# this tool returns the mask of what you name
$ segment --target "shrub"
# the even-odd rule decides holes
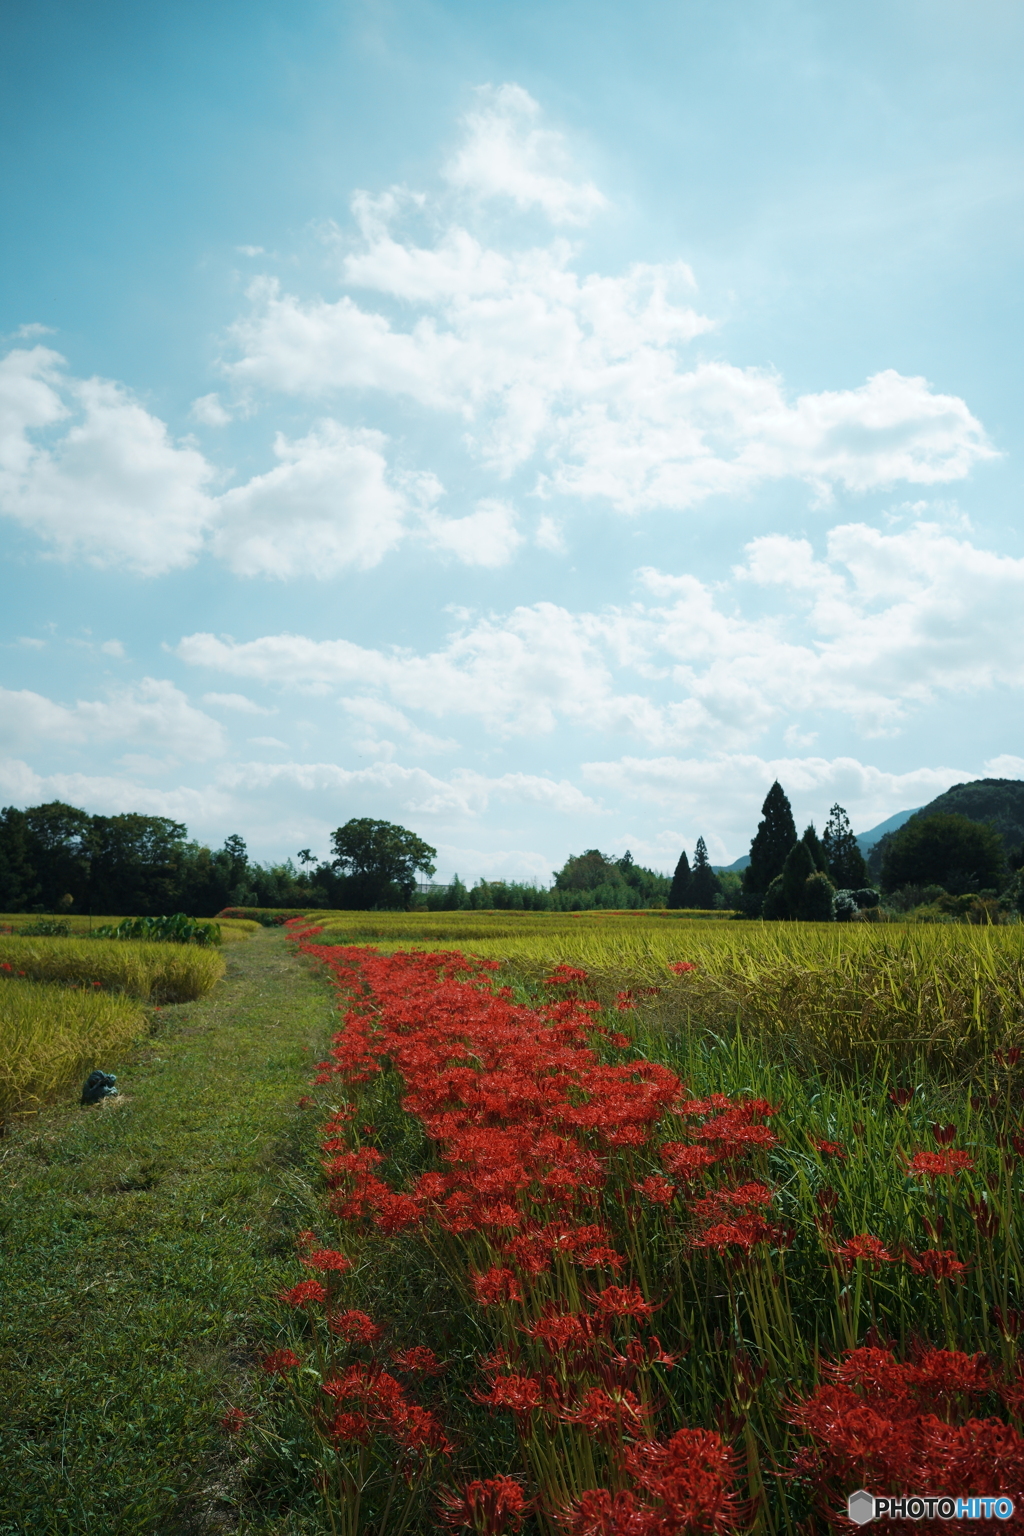
[[[169,942],[205,946],[221,944],[220,928],[214,923],[192,919],[180,912],[171,916],[126,918],[114,926],[104,926],[95,930],[91,937],[99,939],[129,940],[151,942]]]

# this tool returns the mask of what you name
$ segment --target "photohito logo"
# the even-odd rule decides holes
[[[848,1495],[848,1517],[857,1524],[865,1524],[882,1516],[915,1520],[926,1519],[947,1521],[988,1519],[1007,1520],[1014,1514],[1014,1501],[1006,1496],[984,1496],[954,1497],[934,1495],[877,1497],[862,1489]]]

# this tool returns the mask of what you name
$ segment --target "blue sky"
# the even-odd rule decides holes
[[[175,817],[212,845],[238,830],[261,859],[327,848],[330,830],[357,814],[401,821],[437,846],[440,875],[544,878],[571,853],[593,845],[667,869],[703,833],[716,861],[745,852],[773,777],[819,828],[837,799],[862,829],[965,778],[1024,774],[1018,698],[1024,672],[1021,401],[1022,111],[1018,82],[1024,14],[1011,3],[700,3],[334,4],[26,3],[4,11],[0,98],[4,238],[0,245],[0,523],[6,583],[0,637],[0,801],[23,805],[58,796],[97,811],[137,809]]]

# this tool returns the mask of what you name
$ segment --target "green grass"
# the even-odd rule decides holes
[[[102,926],[115,926],[125,920],[123,916],[113,915],[55,914],[0,913],[0,934],[10,930],[17,935],[26,927],[45,922],[59,922],[68,926],[70,937],[86,937]],[[218,919],[222,942],[229,942],[247,937],[261,926],[258,922],[244,919]]]
[[[32,1112],[69,1084],[80,1083],[101,1058],[121,1052],[147,1030],[147,1015],[139,1003],[128,998],[12,979],[0,980],[0,1126],[8,1116]]]
[[[131,1055],[113,1054],[100,1065],[118,1074],[122,1097],[82,1110],[75,1094],[0,1140],[0,1374],[0,1532],[5,1536],[186,1536],[229,1529],[254,1536],[319,1536],[321,1528],[309,1482],[290,1473],[286,1453],[268,1450],[257,1432],[245,1454],[218,1429],[225,1408],[240,1405],[262,1423],[256,1356],[274,1336],[272,1293],[294,1273],[292,1228],[307,1224],[301,1189],[312,1152],[313,1120],[294,1107],[334,1021],[325,988],[285,952],[283,936],[272,929],[230,952],[227,976],[210,998],[162,1011],[156,1033]]]
[[[105,990],[126,993],[145,1002],[158,1004],[187,1002],[205,995],[224,972],[224,959],[218,951],[189,945],[98,939],[86,943],[74,938],[0,936],[0,969],[29,980],[89,987],[98,982]]]

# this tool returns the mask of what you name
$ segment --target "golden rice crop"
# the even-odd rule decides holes
[[[136,999],[14,979],[0,982],[0,1121],[13,1111],[31,1111],[99,1065],[108,1068],[110,1060],[146,1030],[146,1015]]]
[[[88,986],[98,982],[104,990],[126,993],[147,1003],[177,1003],[194,1000],[208,992],[224,972],[224,960],[216,950],[187,945],[110,940],[91,940],[84,942],[75,938],[36,938],[0,936],[0,969],[6,975],[22,976],[30,981]]]

